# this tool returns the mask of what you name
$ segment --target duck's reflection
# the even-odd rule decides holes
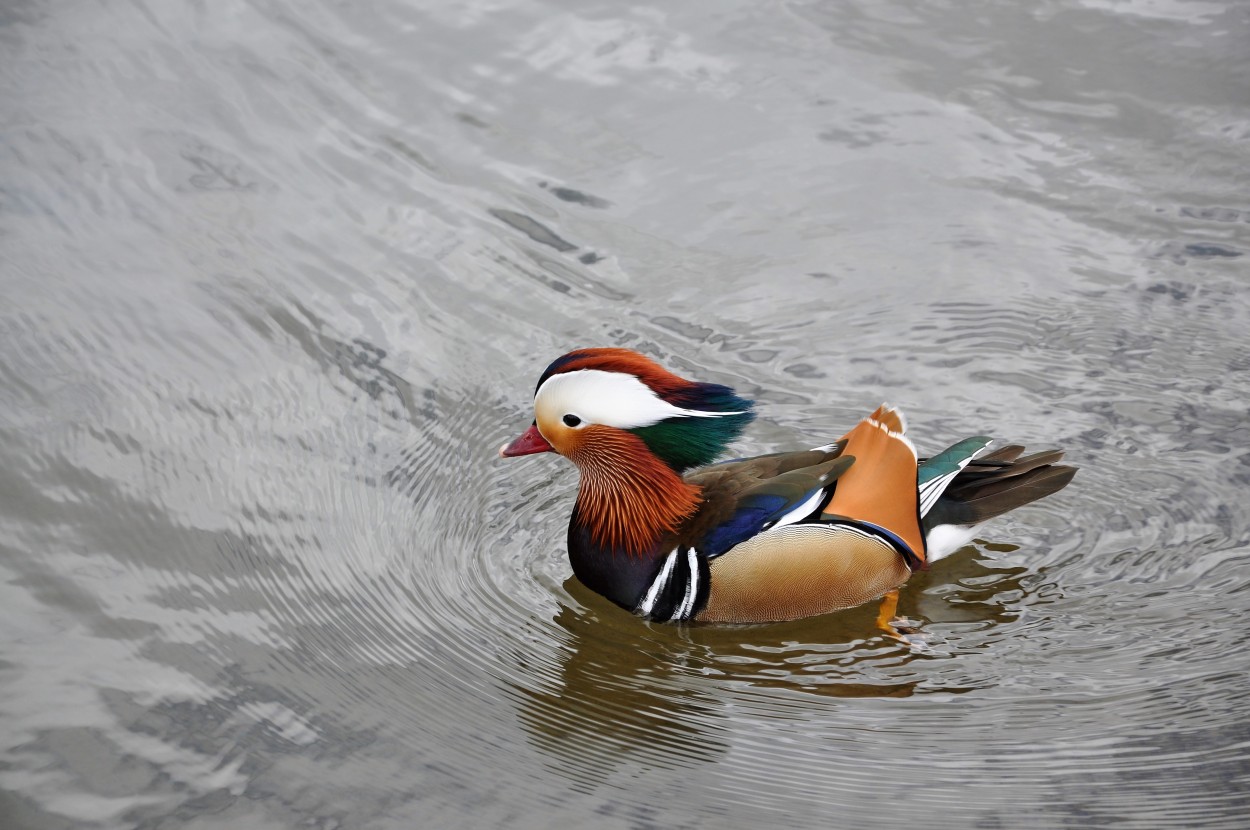
[[[532,741],[573,779],[594,786],[609,771],[631,762],[649,766],[681,766],[713,759],[726,750],[718,725],[724,704],[701,679],[691,642],[682,639],[678,629],[647,625],[570,579],[565,585],[576,604],[563,606],[554,619],[559,640],[555,664],[549,678],[528,678],[538,683],[521,691],[520,717]]]
[[[931,660],[958,657],[958,648],[938,651],[909,647],[875,628],[875,603],[839,613],[779,624],[746,626],[679,626],[645,623],[569,579],[563,586],[573,601],[563,605],[554,619],[558,641],[553,663],[528,665],[519,673],[530,682],[516,688],[521,700],[519,716],[534,743],[574,780],[593,786],[608,771],[629,764],[677,767],[711,761],[727,751],[732,718],[787,719],[802,717],[801,698],[816,695],[833,699],[909,697],[923,691],[968,692],[931,681]],[[975,622],[978,629],[1012,621],[1023,590],[1021,569],[1000,567],[968,547],[927,574],[918,574],[902,592],[898,613],[924,627],[933,623]]]

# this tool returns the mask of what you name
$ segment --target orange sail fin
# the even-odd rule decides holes
[[[902,539],[923,563],[925,559],[925,540],[920,521],[917,479],[918,462],[915,448],[905,436],[905,421],[901,412],[884,404],[844,436],[847,443],[844,455],[854,456],[856,461],[839,479],[832,499],[823,512],[827,515],[844,517],[877,525]]]

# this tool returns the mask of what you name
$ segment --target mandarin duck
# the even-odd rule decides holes
[[[809,449],[711,463],[754,418],[753,404],[726,386],[685,380],[638,352],[620,348],[587,348],[567,353],[549,365],[536,384],[533,425],[499,451],[504,458],[553,451],[573,461],[581,475],[568,530],[568,553],[574,573],[583,584],[617,604],[650,620],[752,623],[788,620],[844,609],[891,594],[916,571],[967,543],[980,523],[1062,489],[1077,469],[1057,464],[1063,453],[1055,450],[1024,456],[1022,446],[1009,445],[983,455],[992,440],[983,436],[970,437],[927,459],[918,458],[901,412],[884,404],[835,442]]]

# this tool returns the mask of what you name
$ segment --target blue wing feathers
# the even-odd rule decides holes
[[[837,478],[854,462],[854,457],[842,456],[801,467],[789,469],[777,475],[745,482],[732,496],[733,502],[727,517],[704,532],[695,545],[700,553],[709,558],[721,555],[740,543],[780,523],[787,524],[803,520],[818,512],[827,501]],[[778,454],[777,458],[784,460],[788,454]]]
[[[732,517],[713,528],[704,538],[700,551],[709,557],[721,555],[734,546],[760,532],[775,517],[780,517],[791,504],[791,500],[779,494],[752,494],[743,498],[739,503]]]

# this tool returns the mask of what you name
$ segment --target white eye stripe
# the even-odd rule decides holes
[[[711,412],[677,407],[660,398],[654,391],[635,376],[620,372],[586,369],[554,375],[542,383],[535,395],[535,408],[558,419],[567,413],[576,413],[583,421],[627,429],[648,426],[671,417],[718,417],[742,413],[736,412]]]

